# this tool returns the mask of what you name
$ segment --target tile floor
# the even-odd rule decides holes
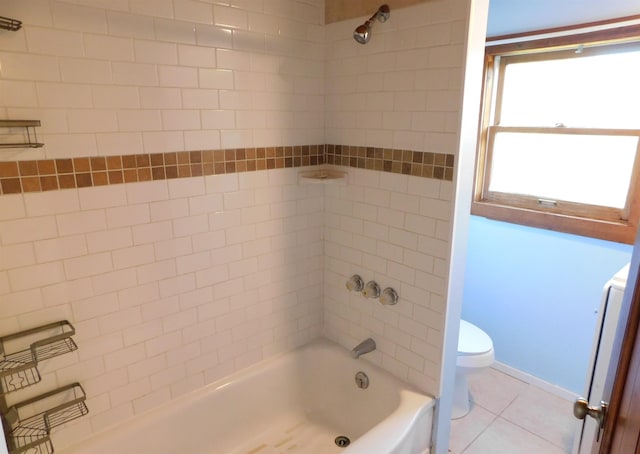
[[[472,408],[469,414],[463,418],[452,421],[449,454],[570,454],[575,426],[575,420],[572,415],[572,403],[496,370],[490,368],[469,377],[469,385],[472,397]]]

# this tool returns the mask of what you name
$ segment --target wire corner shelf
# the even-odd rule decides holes
[[[42,326],[0,337],[0,396],[40,382],[41,378],[37,365],[40,361],[71,352],[76,350],[77,346],[71,337],[75,334],[75,329],[70,322],[65,320],[47,324]]]
[[[85,403],[86,395],[84,390],[80,384],[76,382],[34,397],[13,405],[8,409],[5,419],[8,424],[8,437],[9,453],[14,454],[50,454],[54,452],[51,440],[51,430],[73,420],[88,414],[89,410]]]

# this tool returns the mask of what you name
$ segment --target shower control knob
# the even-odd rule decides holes
[[[378,298],[380,295],[380,288],[378,284],[374,281],[369,281],[365,286],[362,292],[363,296],[367,298]]]
[[[383,290],[381,295],[380,298],[380,302],[384,305],[393,305],[397,304],[398,300],[398,295],[396,291],[392,288],[388,287]]]
[[[359,275],[355,274],[353,274],[346,283],[346,286],[349,291],[354,291],[359,292],[363,290],[364,286],[364,281]]]

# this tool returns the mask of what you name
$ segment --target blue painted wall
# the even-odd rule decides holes
[[[596,319],[595,309],[599,306],[603,285],[631,259],[632,246],[500,222],[471,216],[462,313],[463,318],[480,327],[493,338],[496,360],[578,394],[583,392]]]

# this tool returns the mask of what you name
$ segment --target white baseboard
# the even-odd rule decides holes
[[[563,388],[557,385],[552,384],[532,375],[514,368],[503,363],[495,361],[491,367],[510,376],[533,386],[535,386],[547,392],[570,402],[574,402],[577,397],[578,397],[576,393]]]

